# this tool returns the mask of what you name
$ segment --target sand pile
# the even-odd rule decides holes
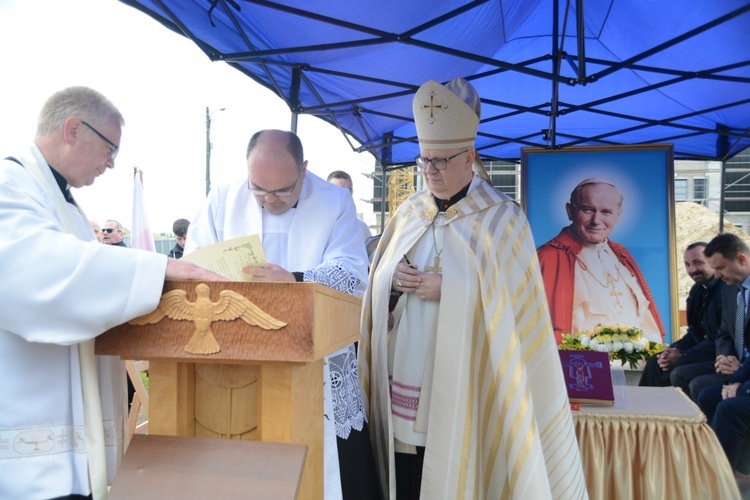
[[[711,211],[704,206],[693,203],[686,202],[676,204],[675,213],[676,248],[676,262],[678,281],[678,308],[684,309],[687,295],[694,282],[686,273],[684,266],[683,255],[685,248],[691,243],[697,241],[709,241],[719,233],[719,214]],[[725,220],[724,225],[724,232],[736,234],[750,245],[750,235]]]

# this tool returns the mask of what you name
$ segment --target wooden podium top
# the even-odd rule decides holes
[[[137,435],[133,437],[109,493],[110,500],[134,498],[143,499],[183,498],[248,499],[295,499],[297,494],[307,449],[305,445],[235,440],[149,435]]]
[[[96,355],[118,355],[124,359],[167,360],[186,362],[239,363],[253,364],[271,362],[307,363],[317,360],[358,340],[360,323],[361,299],[344,294],[314,283],[264,283],[230,282],[166,281],[159,307],[155,312],[109,330],[96,338]],[[213,342],[215,352],[200,352],[208,342]],[[138,321],[150,324],[135,325]]]

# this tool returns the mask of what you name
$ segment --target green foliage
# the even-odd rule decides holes
[[[666,347],[665,344],[661,344],[653,342],[649,342],[649,346],[646,350],[637,352],[635,351],[628,353],[623,349],[610,352],[610,360],[620,360],[623,367],[627,361],[631,369],[637,369],[639,360],[643,360],[646,361],[656,354],[660,353]]]
[[[558,350],[585,350],[589,351],[593,349],[583,346],[579,340],[574,336],[567,334],[563,334],[562,341],[558,346]]]
[[[648,341],[642,337],[642,331],[638,328],[620,325],[603,325],[599,324],[594,329],[580,332],[576,335],[563,334],[562,341],[558,346],[559,350],[592,350],[609,353],[610,361],[619,360],[623,367],[627,362],[632,369],[637,369],[640,360],[646,361],[652,356],[661,352],[667,345]]]

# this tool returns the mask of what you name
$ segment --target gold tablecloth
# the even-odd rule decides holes
[[[705,417],[695,404],[679,390],[671,387],[626,387],[627,407],[583,406],[573,416],[590,498],[594,500],[626,499],[639,500],[662,499],[730,500],[740,498],[731,467],[715,435],[707,423]],[[624,403],[617,401],[615,405],[620,406]]]

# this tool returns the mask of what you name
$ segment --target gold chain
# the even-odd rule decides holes
[[[435,227],[438,217],[435,217],[432,222],[432,232],[435,255],[433,259],[433,266],[426,266],[425,271],[437,273],[441,273],[442,269],[440,266],[440,256],[444,248],[438,250],[435,232]]]
[[[438,251],[437,245],[435,231],[435,224],[438,218],[437,216],[433,221],[432,228],[433,243],[435,252],[437,257],[439,258],[443,250],[443,248],[439,249]]]
[[[593,272],[589,270],[587,266],[580,261],[582,269],[586,271],[598,284],[604,288],[608,288],[618,282],[619,282],[621,275],[621,262],[615,257],[614,259],[616,263],[616,270],[617,274],[616,276],[608,272],[602,259],[597,251],[597,257],[604,270],[605,283],[602,283]]]

